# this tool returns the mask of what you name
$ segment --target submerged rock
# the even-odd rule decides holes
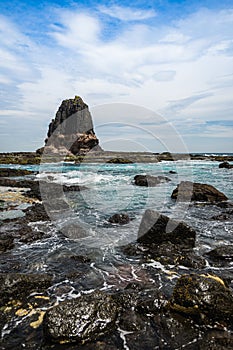
[[[189,181],[182,181],[173,192],[171,196],[171,198],[181,202],[184,201],[192,201],[213,202],[217,202],[226,201],[228,198],[221,192],[211,185],[207,184],[197,183],[193,183]]]
[[[109,222],[114,224],[118,224],[122,225],[126,224],[130,222],[130,219],[128,215],[124,213],[119,213],[115,214],[109,218]]]
[[[112,296],[99,291],[96,291],[91,294],[82,296],[76,299],[65,301],[47,311],[44,320],[44,331],[48,340],[55,342],[81,342],[83,343],[93,341],[97,339],[102,335],[105,334],[114,329],[116,320],[118,313],[118,307]]]
[[[161,214],[155,210],[147,209],[144,214],[140,225],[138,235],[137,242],[144,244],[150,244],[154,243],[158,245],[166,242],[170,242],[174,244],[179,245],[186,247],[191,248],[195,246],[196,233],[194,229],[193,229],[183,222],[179,222],[172,219],[166,216]]]
[[[134,184],[138,186],[153,187],[154,187],[160,184],[161,183],[172,181],[167,177],[163,176],[159,176],[143,175],[136,175],[134,178]]]
[[[233,318],[233,296],[230,290],[220,278],[212,275],[198,274],[192,274],[190,275],[184,275],[179,278],[174,289],[172,297],[169,302],[169,306],[171,310],[197,318],[199,321],[207,323],[213,323],[216,321],[223,322],[223,324],[228,324],[232,322]]]

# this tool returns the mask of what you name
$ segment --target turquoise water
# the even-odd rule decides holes
[[[231,222],[215,222],[209,219],[214,215],[220,214],[221,209],[214,206],[199,207],[193,206],[189,207],[189,202],[178,207],[171,198],[172,192],[180,181],[190,181],[211,184],[227,196],[233,202],[233,170],[219,169],[219,162],[209,161],[179,161],[175,162],[165,161],[160,163],[110,164],[92,164],[84,163],[77,165],[71,163],[45,164],[41,167],[37,165],[21,166],[11,166],[25,169],[39,171],[37,179],[47,179],[57,183],[71,185],[77,184],[87,187],[86,191],[65,193],[66,200],[70,208],[69,212],[59,218],[55,222],[59,230],[69,222],[77,223],[90,234],[88,238],[80,239],[83,243],[94,246],[122,245],[135,240],[143,213],[148,208],[155,209],[176,219],[185,221],[198,230],[198,248],[214,246],[222,242],[233,242]],[[169,177],[171,181],[152,188],[134,186],[133,181],[136,174],[162,175]],[[108,224],[109,216],[119,212],[129,213],[131,220],[129,224],[121,227]],[[177,174],[170,174],[169,171],[175,171]]]

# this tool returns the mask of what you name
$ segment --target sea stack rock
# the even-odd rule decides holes
[[[65,154],[84,155],[92,149],[100,151],[102,149],[98,146],[99,142],[96,136],[93,127],[92,118],[88,108],[88,105],[84,103],[81,97],[75,95],[74,99],[63,100],[56,114],[55,118],[50,122],[46,140],[45,141],[46,151],[53,153]]]

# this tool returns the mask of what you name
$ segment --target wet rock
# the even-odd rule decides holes
[[[223,193],[219,191],[214,187],[212,185],[199,183],[193,183],[189,181],[182,181],[173,192],[171,196],[171,198],[181,202],[184,201],[189,201],[214,202],[218,202],[225,201],[228,199]]]
[[[0,171],[0,177],[10,177],[23,176],[28,175],[35,174],[35,172],[27,170],[21,169],[15,169],[5,168],[1,168]]]
[[[126,224],[130,222],[130,219],[128,215],[124,213],[119,213],[115,214],[109,218],[109,222],[114,224],[118,224],[122,225]]]
[[[43,238],[44,234],[44,232],[40,231],[36,231],[34,230],[29,226],[25,224],[26,225],[22,225],[18,230],[18,234],[20,235],[20,241],[27,244],[34,242]]]
[[[164,176],[160,176],[142,175],[136,175],[134,178],[134,184],[138,186],[153,187],[154,187],[160,184],[161,183],[172,181],[170,179]]]
[[[204,350],[228,350],[233,349],[233,336],[231,332],[222,330],[211,330],[207,332],[201,337],[201,338],[199,342],[199,349]]]
[[[169,306],[171,310],[182,313],[195,318],[200,322],[209,323],[213,323],[217,321],[227,324],[231,323],[233,319],[233,297],[231,291],[219,277],[211,275],[197,274],[192,274],[188,275],[184,275],[179,278],[174,289],[172,297],[169,302]]]
[[[197,255],[192,249],[182,248],[169,242],[167,242],[157,246],[156,244],[152,244],[149,248],[144,257],[147,261],[151,259],[158,261],[164,265],[168,265],[183,266],[196,269],[204,268],[206,265],[205,259]]]
[[[20,220],[23,222],[28,222],[45,221],[50,221],[50,218],[47,213],[45,209],[43,204],[37,203],[35,203],[35,204],[28,208],[24,210],[25,214],[25,217]]]
[[[229,210],[227,211],[226,211],[220,214],[216,215],[210,218],[213,220],[225,221],[229,221],[233,220],[233,210]]]
[[[233,169],[231,168],[233,168],[233,164],[232,166],[229,162],[225,161],[219,164],[219,168]]]
[[[149,244],[149,245],[153,243],[159,245],[165,242],[170,242],[174,244],[190,248],[194,247],[195,245],[196,232],[190,227],[186,224],[182,222],[178,222],[154,210],[148,209],[144,213],[139,229],[137,241],[139,243],[145,244]]]
[[[112,296],[98,291],[96,291],[88,295],[83,295],[79,298],[62,302],[58,305],[47,311],[44,320],[44,331],[48,340],[55,342],[65,341],[66,342],[81,342],[83,343],[93,341],[114,329],[116,320],[118,313],[118,307]]]
[[[220,266],[224,265],[233,261],[233,245],[225,245],[217,247],[216,248],[212,250],[205,254],[213,261],[215,265]]]
[[[47,274],[33,274],[11,273],[0,273],[0,305],[4,305],[10,300],[16,299],[19,300],[23,300],[33,292],[41,292],[45,290],[51,286],[52,281],[52,277]]]
[[[218,203],[217,202],[216,206],[222,208],[233,208],[233,203],[228,201],[224,202],[225,201]]]
[[[177,174],[177,172],[172,170],[168,172],[171,174]]]
[[[1,234],[0,237],[0,253],[3,252],[4,252],[13,248],[14,246],[14,239],[11,235],[7,234]]]

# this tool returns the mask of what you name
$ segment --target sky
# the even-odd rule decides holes
[[[90,0],[84,1],[57,0],[25,1],[5,0],[0,3],[0,152],[23,151],[33,151],[43,146],[49,122],[54,116],[62,100],[79,95],[88,104],[92,114],[96,133],[104,149],[115,150],[160,152],[165,151],[184,152],[233,152],[233,1],[199,0],[179,1],[175,0],[97,1]]]

